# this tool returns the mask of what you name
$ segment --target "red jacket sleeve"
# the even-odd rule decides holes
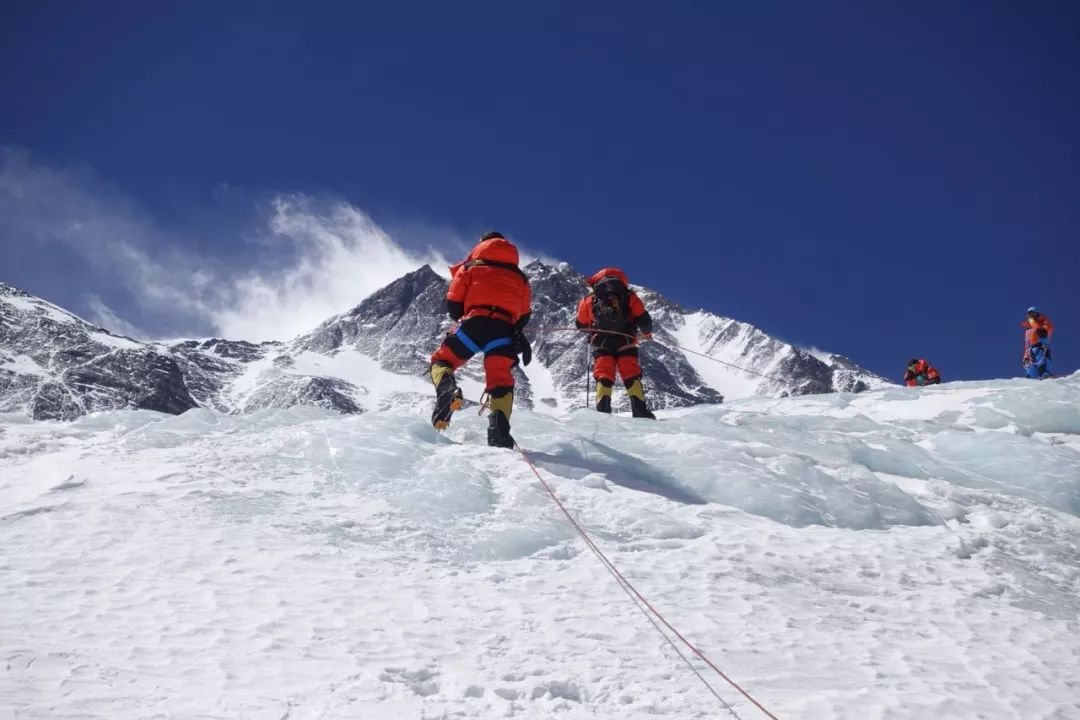
[[[524,301],[522,316],[531,316],[532,309],[531,308],[532,296],[530,283],[526,282],[523,297]]]
[[[462,265],[457,265],[451,268],[452,277],[447,294],[447,300],[453,302],[464,302],[469,284],[469,273],[463,270]]]
[[[638,295],[632,291],[630,293],[630,322],[636,329],[647,335],[652,335],[653,327],[652,319]]]
[[[579,303],[576,316],[576,326],[579,328],[586,328],[591,326],[593,322],[591,295],[586,295]]]
[[[452,320],[457,321],[461,319],[465,311],[465,299],[469,284],[468,273],[462,270],[462,265],[459,264],[450,268],[452,276],[452,279],[447,292],[447,312]]]

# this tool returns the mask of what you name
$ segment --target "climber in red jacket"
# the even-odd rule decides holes
[[[446,429],[454,412],[462,407],[463,397],[453,373],[476,353],[483,353],[489,410],[488,444],[496,447],[513,448],[515,443],[510,433],[509,419],[512,411],[515,380],[512,371],[517,364],[519,353],[527,366],[531,360],[531,348],[522,331],[531,316],[531,291],[528,279],[519,267],[518,249],[497,231],[485,234],[463,262],[450,268],[452,277],[447,296],[447,310],[451,319],[458,322],[431,357],[430,377],[437,391],[436,406],[431,419],[436,429]]]
[[[925,359],[912,358],[907,365],[907,370],[904,376],[904,381],[907,386],[911,387],[938,384],[942,382],[939,371],[928,363]]]
[[[587,280],[590,291],[579,303],[576,320],[576,327],[595,331],[589,335],[594,357],[593,375],[597,382],[596,411],[611,414],[612,392],[616,373],[621,377],[629,397],[633,416],[639,418],[655,419],[654,414],[648,409],[641,380],[642,370],[638,360],[638,333],[647,341],[652,337],[652,319],[637,294],[629,288],[627,275],[619,268],[606,268],[599,271]]]

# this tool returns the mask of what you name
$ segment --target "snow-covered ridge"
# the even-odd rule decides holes
[[[583,546],[517,454],[484,446],[485,419],[462,412],[445,436],[435,434],[418,404],[349,416],[319,408],[264,409],[238,416],[200,408],[176,417],[148,411],[99,413],[67,423],[34,423],[19,415],[0,416],[0,634],[5,669],[0,676],[0,717],[174,717],[331,718],[514,717],[529,720],[657,717],[672,720],[725,717],[723,710],[684,668]],[[559,417],[523,409],[514,413],[515,433],[551,484],[625,574],[697,646],[783,720],[978,718],[985,720],[1069,720],[1080,716],[1080,548],[1080,375],[1040,383],[1018,380],[736,402],[663,411],[659,424],[581,412]],[[717,684],[742,718],[761,717],[745,700]]]
[[[0,412],[20,411],[38,419],[72,419],[85,413],[118,408],[143,408],[175,413],[202,406],[225,412],[249,412],[260,408],[310,405],[354,413],[430,400],[430,389],[422,378],[430,355],[449,326],[445,313],[446,280],[426,265],[369,296],[352,309],[289,342],[250,343],[216,339],[142,343],[107,332],[47,302],[0,283]],[[727,398],[866,390],[888,382],[848,362],[822,361],[747,324],[707,313],[686,311],[658,293],[642,289],[642,294],[656,320],[656,343],[641,348],[649,403],[659,408],[718,403]],[[559,414],[584,405],[590,354],[579,332],[544,331],[534,334],[534,364],[518,370],[519,404]],[[526,267],[534,289],[534,327],[572,327],[577,302],[585,292],[584,277],[566,264],[547,265],[538,261]],[[467,392],[478,398],[483,385],[478,362],[461,372]],[[695,356],[693,352],[710,354],[748,371],[742,371]],[[616,394],[616,410],[626,403],[621,392]]]
[[[75,315],[51,303],[6,284],[0,282],[0,302],[9,307],[4,316],[5,322],[17,322],[20,317],[47,321],[60,326],[73,326],[86,333],[91,341],[115,349],[138,349],[142,345],[133,339],[112,333],[89,323]]]

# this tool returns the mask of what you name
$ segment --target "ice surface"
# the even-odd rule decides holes
[[[0,717],[218,718],[625,717],[703,718],[725,716],[585,549],[517,454],[484,447],[486,420],[466,408],[444,436],[430,430],[428,401],[346,417],[316,408],[271,409],[229,417],[202,409],[171,417],[143,411],[104,413],[61,424],[0,417]],[[628,577],[700,648],[783,719],[1080,718],[1080,376],[1041,383],[1008,381],[775,400],[756,399],[669,412],[657,423],[591,413],[515,412],[514,432],[561,497]],[[721,683],[720,688],[744,719],[761,716]],[[384,397],[405,396],[410,388],[386,387]]]

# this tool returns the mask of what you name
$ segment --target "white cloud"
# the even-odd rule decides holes
[[[346,311],[380,287],[427,262],[443,273],[448,261],[436,249],[407,250],[376,225],[363,211],[345,202],[322,200],[302,195],[275,196],[264,215],[246,235],[244,259],[228,261],[195,249],[190,239],[162,227],[87,169],[55,169],[35,163],[26,153],[0,147],[0,244],[18,244],[23,252],[53,253],[62,250],[76,253],[109,283],[122,288],[137,302],[142,325],[168,328],[170,332],[254,340],[287,339],[309,330],[332,315]],[[126,334],[139,334],[137,328],[86,287],[89,313],[93,321]],[[439,240],[456,255],[466,242],[443,231]]]

